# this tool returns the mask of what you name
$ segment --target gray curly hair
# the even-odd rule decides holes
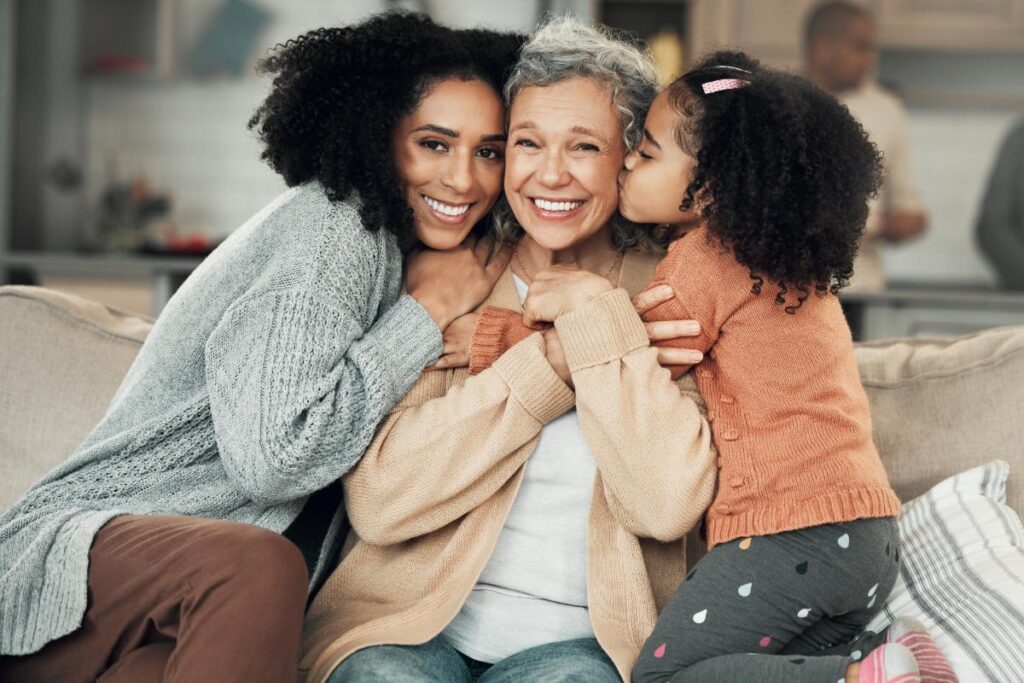
[[[550,85],[578,77],[591,78],[609,87],[612,101],[619,113],[626,152],[631,151],[642,138],[642,122],[657,92],[657,74],[649,53],[606,27],[587,25],[569,15],[550,19],[535,31],[525,44],[505,86],[504,97],[509,109],[520,91],[527,87]],[[655,243],[644,229],[617,214],[613,219],[613,242],[618,250],[626,250]],[[524,233],[503,196],[493,210],[496,240],[499,244],[516,243]]]

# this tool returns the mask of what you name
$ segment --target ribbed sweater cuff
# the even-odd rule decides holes
[[[425,368],[439,358],[443,345],[441,332],[427,311],[412,296],[404,295],[374,323],[364,338],[373,342],[393,376],[397,399],[403,396],[420,375]]]
[[[539,333],[535,333],[515,346],[503,355],[494,363],[493,367],[509,386],[512,394],[523,405],[525,409],[541,423],[546,424],[568,411],[575,404],[575,394],[559,376],[547,361],[543,338]]]
[[[480,312],[471,338],[469,368],[470,374],[475,375],[492,366],[497,359],[507,350],[536,331],[523,324],[521,313],[493,306],[487,306]]]
[[[558,318],[555,322],[571,373],[618,359],[635,350],[649,345],[646,329],[636,312],[627,292],[622,289],[616,289],[596,297],[579,308]]]

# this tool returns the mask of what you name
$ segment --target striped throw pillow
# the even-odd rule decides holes
[[[1024,682],[1024,528],[1017,513],[1004,504],[1009,465],[997,460],[951,477],[906,505],[899,526],[902,540],[901,575],[883,611],[868,628],[878,632],[897,616],[911,616],[925,623],[963,682],[987,681],[1014,683]]]

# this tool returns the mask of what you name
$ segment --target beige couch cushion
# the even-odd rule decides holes
[[[906,339],[860,344],[855,352],[872,409],[874,435],[894,488],[903,500],[910,500],[952,474],[998,458],[1011,463],[1007,502],[1018,511],[1024,511],[1024,326],[995,329],[956,339]],[[0,287],[0,479],[0,511],[14,502],[29,485],[65,459],[99,421],[152,324],[150,320],[50,290],[25,287]]]
[[[905,501],[924,493],[936,483],[956,473],[994,459],[1004,459],[1011,465],[1006,502],[1018,512],[1024,512],[1024,327],[1003,327],[953,339],[905,339],[874,342],[859,345],[856,352],[861,376],[871,404],[875,440],[895,491]]]
[[[152,324],[151,320],[47,289],[9,286],[0,288],[0,470],[0,511],[8,508],[36,480],[62,462],[98,423]]]

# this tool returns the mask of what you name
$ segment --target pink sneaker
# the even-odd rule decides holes
[[[921,683],[921,678],[918,665],[911,651],[905,646],[895,643],[882,644],[862,660],[857,683]]]
[[[933,638],[921,622],[909,617],[899,617],[893,621],[887,632],[885,642],[901,644],[911,651],[919,667],[922,683],[960,683],[951,665]]]

